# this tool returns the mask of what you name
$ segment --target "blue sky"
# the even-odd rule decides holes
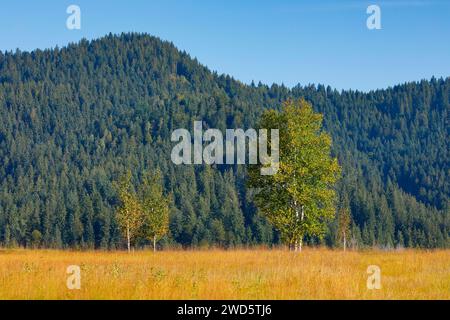
[[[96,38],[111,32],[136,31],[145,32],[173,42],[178,48],[186,51],[213,70],[231,75],[244,82],[283,83],[290,87],[297,84],[321,83],[339,89],[351,89],[367,90],[383,88],[408,81],[450,76],[450,1],[428,0],[355,1],[351,0],[328,1],[274,0],[149,0],[145,1],[87,0],[47,0],[33,1],[16,0],[2,2],[0,9],[0,50],[47,48],[75,42],[84,37],[89,39]],[[369,30],[366,26],[366,7],[372,3],[381,7],[381,30]],[[71,3],[81,7],[81,30],[70,30],[66,28],[67,8]]]

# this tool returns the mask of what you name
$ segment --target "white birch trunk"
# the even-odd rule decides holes
[[[301,209],[301,221],[305,220],[304,219],[304,207],[302,204]],[[301,253],[302,249],[303,236],[303,234],[302,237],[299,241],[299,250]]]
[[[129,222],[127,222],[127,245],[128,253],[130,253],[131,249],[130,233]]]
[[[346,233],[344,230],[343,235],[343,241],[344,253],[346,250]]]

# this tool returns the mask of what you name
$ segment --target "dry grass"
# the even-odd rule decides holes
[[[378,251],[346,252],[323,249],[307,249],[300,253],[294,253],[282,250],[266,250],[262,250],[198,251],[137,252],[130,254],[123,252],[85,252],[26,250],[0,250],[0,299],[450,299],[450,250],[426,251],[409,250],[388,252]],[[66,269],[68,265],[79,265],[81,269],[81,290],[68,290],[66,286]],[[382,274],[380,290],[367,290],[366,283],[368,275],[366,271],[369,265],[379,265]]]

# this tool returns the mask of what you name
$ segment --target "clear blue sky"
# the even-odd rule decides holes
[[[144,1],[90,0],[42,0],[38,1],[4,0],[0,8],[0,50],[47,48],[62,45],[84,38],[96,38],[111,32],[136,31],[145,32],[173,42],[177,47],[186,51],[213,70],[231,75],[244,82],[283,83],[289,87],[297,84],[322,83],[338,89],[354,89],[367,90],[385,87],[408,81],[450,76],[450,0],[403,0],[367,1],[341,0],[337,1],[265,0],[151,0]],[[381,8],[381,30],[368,30],[366,26],[366,9],[369,4],[378,4]],[[66,28],[67,8],[71,3],[81,7],[81,30],[70,30]]]

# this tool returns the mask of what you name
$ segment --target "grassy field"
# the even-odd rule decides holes
[[[395,251],[336,251],[325,249],[305,249],[301,254],[280,250],[249,250],[170,251],[158,252],[142,251],[129,254],[125,252],[82,252],[39,250],[0,250],[0,299],[450,299],[450,250],[424,251],[413,250]],[[68,276],[66,270],[69,265],[79,265],[81,270],[81,288],[77,290],[68,290],[66,283]],[[369,290],[366,285],[368,276],[367,269],[369,265],[378,265],[381,270],[381,289]]]

